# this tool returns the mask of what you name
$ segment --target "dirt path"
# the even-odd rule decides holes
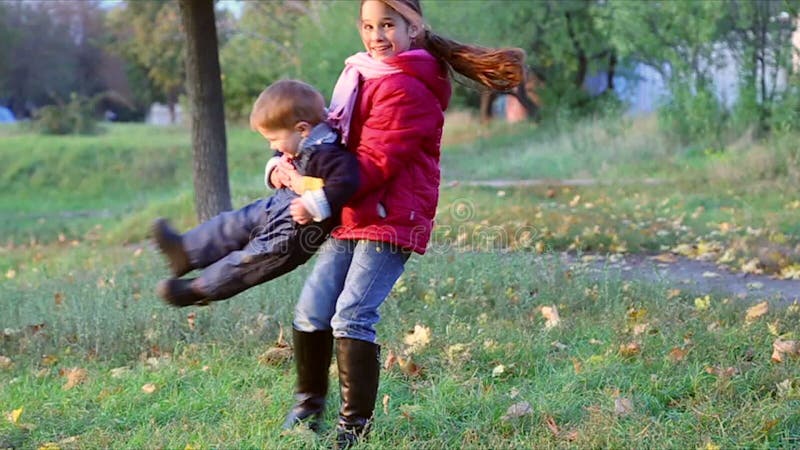
[[[536,187],[540,186],[557,187],[574,187],[593,186],[603,184],[611,184],[603,180],[591,178],[576,178],[574,179],[528,179],[516,180],[504,179],[482,180],[453,180],[444,184],[444,187],[466,186],[481,187],[507,188],[512,187]],[[645,178],[643,179],[615,179],[612,184],[634,184],[653,185],[663,184],[664,180],[652,178]]]
[[[637,254],[616,258],[592,255],[582,258],[563,254],[561,258],[564,263],[596,275],[607,274],[627,280],[649,281],[663,284],[700,295],[714,293],[733,297],[749,302],[768,300],[777,304],[787,305],[796,300],[800,301],[800,280],[780,280],[768,276],[732,272],[719,267],[713,263],[694,260],[680,257],[673,263],[664,263],[654,260],[650,256]]]

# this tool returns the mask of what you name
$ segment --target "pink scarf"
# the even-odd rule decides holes
[[[343,142],[347,142],[352,115],[359,88],[359,77],[366,79],[374,79],[388,75],[403,72],[400,68],[372,58],[365,52],[358,52],[345,60],[345,67],[334,88],[329,108],[328,119],[331,126],[341,132]],[[402,54],[426,53],[425,50],[410,50]]]

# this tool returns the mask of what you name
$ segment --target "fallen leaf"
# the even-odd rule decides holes
[[[633,405],[631,400],[627,398],[622,397],[618,397],[614,399],[614,413],[618,416],[623,417],[629,415],[633,410]]]
[[[645,332],[649,327],[649,323],[641,323],[634,326],[632,332],[633,330],[633,336],[637,336]]]
[[[195,328],[196,317],[196,313],[194,312],[190,312],[187,316],[187,322],[190,330],[194,330]]]
[[[467,345],[462,343],[458,343],[448,347],[446,352],[449,362],[452,364],[469,360],[471,358],[471,354]]]
[[[580,201],[581,197],[580,195],[575,195],[573,199],[569,202],[569,206],[572,207],[574,207],[578,205]]]
[[[560,321],[561,322],[558,310],[556,306],[552,305],[553,306],[542,306],[541,311],[542,316],[546,319],[545,328],[550,329],[560,325]]]
[[[152,383],[147,383],[143,385],[141,389],[143,393],[148,394],[153,394],[157,389],[156,385]]]
[[[23,407],[16,409],[6,414],[7,419],[13,424],[17,424],[22,413],[24,409]]]
[[[533,413],[531,406],[527,401],[523,401],[514,404],[510,406],[507,410],[505,415],[501,416],[501,420],[507,421],[529,415]]]
[[[706,367],[705,371],[710,374],[715,375],[721,378],[730,378],[738,373],[738,369],[732,367],[723,368],[719,366],[714,366],[710,367]]]
[[[760,266],[761,266],[760,260],[757,258],[753,258],[741,266],[741,272],[745,273],[754,274],[759,274],[763,273],[763,271]]]
[[[387,355],[384,364],[384,370],[388,371],[389,370],[397,363],[397,357],[394,352],[394,351],[390,349],[387,353]]]
[[[639,343],[635,342],[625,344],[621,344],[619,350],[620,354],[624,357],[631,357],[636,355],[641,352],[641,347]]]
[[[426,346],[430,341],[430,329],[427,327],[419,325],[415,325],[414,330],[406,335],[404,338],[404,343],[410,347],[406,350],[406,354],[410,354]]]
[[[633,321],[637,321],[645,317],[648,311],[644,308],[632,308],[627,311],[627,316],[629,320]]]
[[[779,363],[783,361],[783,355],[792,356],[800,356],[800,342],[793,340],[788,340],[776,339],[773,343],[773,353],[771,358],[773,362]]]
[[[677,258],[674,254],[670,253],[664,253],[656,256],[651,257],[651,259],[662,263],[673,263],[677,262]]]
[[[404,374],[410,377],[416,377],[421,375],[421,368],[413,361],[410,355],[407,359],[399,358],[398,356],[398,366]]]
[[[506,371],[506,367],[502,364],[498,364],[500,365],[495,366],[492,371],[492,377],[497,377],[502,375]]]
[[[676,347],[671,349],[668,355],[670,362],[676,363],[684,360],[688,352],[686,350]]]
[[[61,450],[61,448],[57,443],[51,442],[47,442],[37,447],[37,450]]]
[[[384,415],[389,413],[389,408],[390,396],[387,394],[384,394],[382,402]]]
[[[126,366],[124,366],[120,367],[114,368],[110,370],[110,374],[112,378],[120,378],[124,376],[130,372],[130,368]]]
[[[59,306],[63,304],[64,296],[61,292],[56,292],[54,295],[54,304],[57,306]]]
[[[787,396],[791,393],[792,389],[792,379],[786,379],[781,382],[776,384],[778,396],[779,398],[783,398]]]
[[[699,311],[701,311],[709,309],[711,300],[709,295],[707,295],[703,297],[698,297],[694,299],[695,308]]]
[[[11,279],[15,278],[16,274],[16,271],[13,269],[9,269],[6,273],[6,275],[5,275],[7,279]]]
[[[556,437],[559,436],[560,432],[559,428],[555,421],[553,417],[549,416],[548,415],[545,419],[545,423],[548,428]]]
[[[754,321],[767,313],[769,309],[768,302],[764,301],[747,309],[746,312],[745,321],[749,323]]]
[[[720,276],[718,273],[709,271],[705,271],[707,272],[703,272],[702,277],[707,278],[716,278]]]
[[[0,355],[0,369],[6,369],[10,367],[13,364],[12,359],[3,355]]]
[[[88,373],[85,369],[74,367],[76,368],[65,369],[62,374],[64,376],[68,379],[62,387],[63,390],[67,390],[71,389],[80,384],[84,383],[88,378]]]
[[[279,365],[291,360],[293,357],[293,351],[291,347],[285,346],[277,346],[277,345],[268,349],[258,357],[258,362],[265,365]]]
[[[576,358],[572,358],[573,369],[574,369],[575,374],[577,374],[581,373],[582,369],[582,365],[581,361]]]

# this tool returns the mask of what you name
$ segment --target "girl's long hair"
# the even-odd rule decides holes
[[[380,0],[403,16],[410,24],[414,25],[421,31],[415,40],[415,44],[427,50],[436,57],[447,64],[448,68],[493,90],[506,91],[513,89],[523,82],[525,78],[524,62],[526,53],[520,48],[491,48],[461,43],[432,32],[424,21],[419,0]]]

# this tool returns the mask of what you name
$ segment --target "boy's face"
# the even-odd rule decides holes
[[[258,131],[270,144],[271,149],[282,153],[293,158],[297,154],[300,141],[305,137],[307,137],[309,128],[307,122],[300,122],[292,129],[271,129],[259,128]]]

